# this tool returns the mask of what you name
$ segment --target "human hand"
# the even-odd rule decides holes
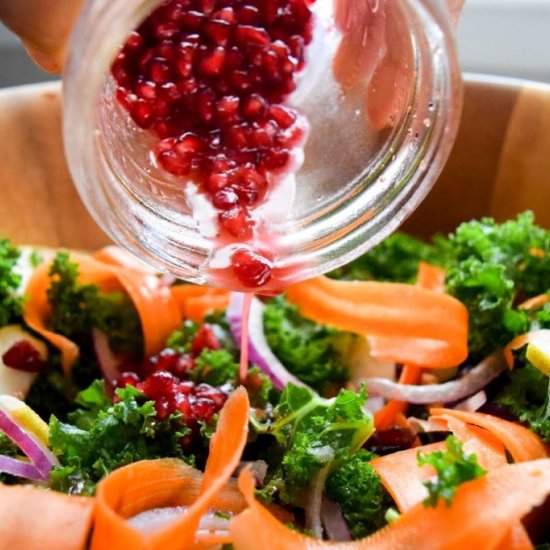
[[[12,30],[18,34],[30,55],[37,64],[45,70],[51,72],[59,72],[62,68],[65,55],[66,45],[74,22],[82,6],[83,0],[0,0],[0,19]]]

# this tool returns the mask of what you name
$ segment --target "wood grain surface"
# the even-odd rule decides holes
[[[448,232],[464,220],[490,215],[502,220],[528,208],[534,210],[540,224],[550,227],[550,86],[507,80],[482,80],[478,78],[466,81],[464,108],[459,135],[451,157],[441,177],[427,198],[405,224],[405,229],[421,236],[428,236],[436,231]],[[60,84],[50,84],[0,90],[0,234],[19,243],[92,249],[109,241],[86,212],[71,181],[64,158],[61,131]]]

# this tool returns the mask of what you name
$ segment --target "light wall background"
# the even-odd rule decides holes
[[[467,0],[460,23],[457,36],[460,58],[464,71],[509,76],[550,82],[550,0]],[[40,71],[29,61],[16,37],[0,24],[0,87],[43,81],[55,78]]]

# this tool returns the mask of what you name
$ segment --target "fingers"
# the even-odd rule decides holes
[[[51,72],[59,72],[62,68],[67,42],[74,22],[83,4],[83,0],[0,0],[0,19],[20,37],[32,58],[45,70]]]

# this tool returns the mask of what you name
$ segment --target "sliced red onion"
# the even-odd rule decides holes
[[[41,482],[45,481],[44,477],[39,472],[33,464],[25,461],[10,457],[0,455],[0,473],[3,473],[27,479],[32,481]]]
[[[235,475],[237,476],[243,470],[247,468],[251,471],[256,481],[256,485],[261,487],[264,485],[264,481],[267,474],[268,464],[263,460],[258,460],[254,461],[241,461],[238,467]]]
[[[42,478],[44,480],[48,479],[52,467],[59,464],[56,458],[50,450],[41,442],[37,438],[30,434],[20,426],[10,413],[13,407],[17,407],[18,400],[9,396],[2,396],[0,407],[0,431],[4,432],[21,450],[31,461]]]
[[[321,519],[325,529],[326,535],[330,541],[347,542],[352,540],[350,532],[339,505],[327,497],[325,496],[322,501],[321,508]]]
[[[487,396],[486,391],[482,390],[468,398],[458,403],[454,408],[460,410],[472,412],[476,411],[484,405],[487,401]]]
[[[495,353],[485,359],[459,379],[441,384],[420,385],[422,386],[401,384],[388,379],[376,378],[370,378],[365,380],[369,394],[383,397],[387,399],[402,401],[415,404],[448,403],[459,401],[478,392],[502,373],[506,368],[506,364],[501,353]]]
[[[264,306],[260,300],[253,298],[250,310],[249,323],[249,337],[248,350],[250,362],[258,366],[269,377],[276,388],[283,389],[289,382],[299,386],[308,387],[288,371],[271,350],[267,342],[264,331],[263,318]],[[242,335],[242,317],[244,297],[244,293],[232,292],[227,312],[227,316],[232,334],[239,346]]]
[[[369,396],[364,406],[365,410],[373,414],[377,412],[383,408],[385,401],[383,397],[379,396]]]
[[[321,469],[311,483],[307,496],[305,510],[305,527],[318,539],[323,539],[323,527],[321,519],[321,510],[325,484],[329,473],[330,463]]]
[[[116,386],[117,382],[121,375],[120,368],[120,361],[110,348],[108,336],[103,332],[96,328],[92,328],[92,339],[98,365],[109,390],[113,390]]]

